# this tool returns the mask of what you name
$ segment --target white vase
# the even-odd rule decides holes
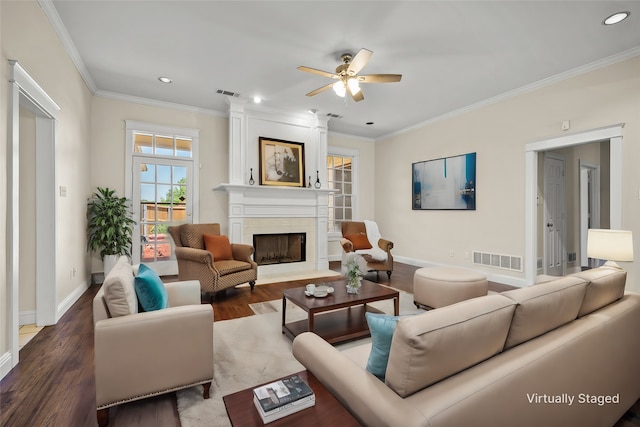
[[[108,274],[113,268],[117,262],[120,256],[121,255],[105,255],[103,260],[104,266],[103,270],[105,278]]]

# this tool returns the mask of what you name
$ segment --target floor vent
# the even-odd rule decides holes
[[[219,89],[217,91],[218,94],[221,94],[234,97],[239,97],[240,95],[240,94],[235,92]]]
[[[473,251],[473,264],[482,265],[497,268],[518,271],[522,271],[522,257],[502,254],[496,254]]]

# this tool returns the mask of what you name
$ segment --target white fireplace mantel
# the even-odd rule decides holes
[[[328,200],[331,190],[324,189],[236,184],[222,183],[213,190],[227,192],[229,196],[229,237],[232,242],[252,244],[252,230],[255,230],[255,219],[261,219],[267,233],[272,220],[274,224],[280,224],[287,219],[307,218],[312,221],[314,237],[309,239],[309,243],[313,242],[315,258],[312,262],[312,267],[318,270],[328,270],[328,239],[327,232]],[[250,228],[246,226],[249,222],[253,224]],[[267,270],[261,266],[258,270]]]

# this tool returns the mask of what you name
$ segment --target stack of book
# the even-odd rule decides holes
[[[315,396],[313,392],[305,382],[297,375],[292,376],[254,389],[254,403],[264,423],[266,424],[301,410],[315,405]]]

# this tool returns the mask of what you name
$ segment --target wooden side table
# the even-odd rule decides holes
[[[312,373],[305,370],[297,373],[312,389],[316,398],[316,405],[267,424],[271,427],[292,426],[301,427],[309,426],[320,427],[332,427],[336,426],[347,427],[362,426]],[[253,403],[253,389],[264,384],[259,385],[222,397],[232,426],[240,427],[264,426],[262,420]],[[266,383],[267,384],[279,380],[275,379]]]

